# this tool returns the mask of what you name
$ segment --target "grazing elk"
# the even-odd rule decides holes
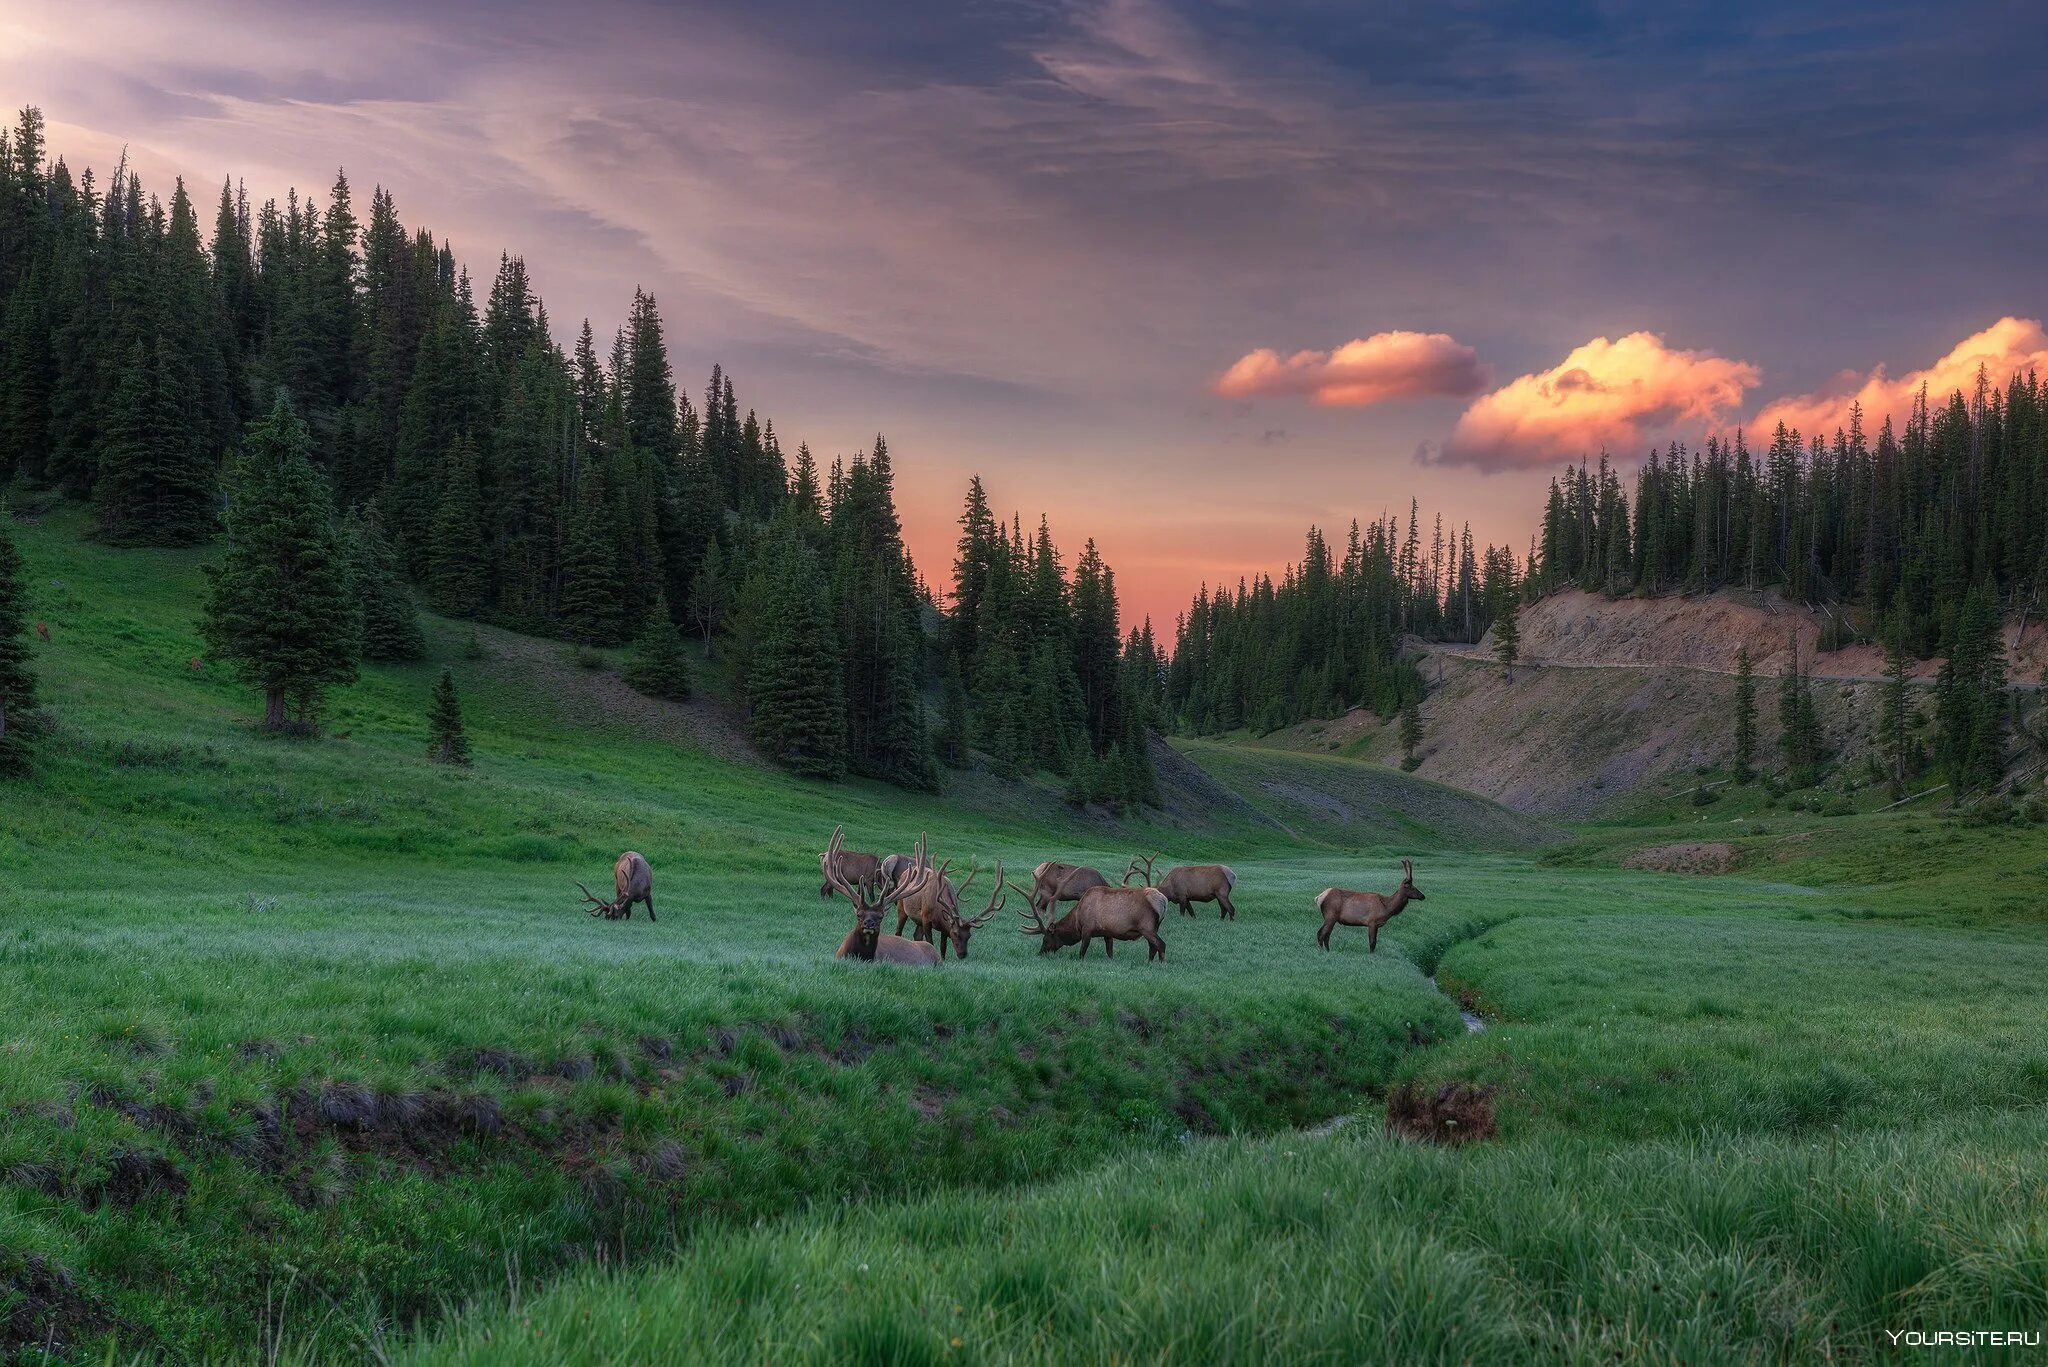
[[[629,851],[620,856],[615,865],[615,900],[606,903],[594,895],[578,880],[577,885],[590,905],[585,908],[588,914],[606,919],[631,919],[633,904],[645,903],[650,923],[657,920],[651,891],[651,869],[645,858],[637,852]]]
[[[1088,867],[1048,861],[1037,866],[1033,872],[1034,882],[1030,894],[1033,910],[1042,912],[1052,910],[1058,902],[1076,901],[1093,888],[1108,886],[1108,881],[1098,870]]]
[[[1392,895],[1373,892],[1359,892],[1331,887],[1318,896],[1316,905],[1323,915],[1323,923],[1317,935],[1318,942],[1326,952],[1334,926],[1341,925],[1368,928],[1368,952],[1376,951],[1377,931],[1412,901],[1425,901],[1426,897],[1414,886],[1412,860],[1402,859],[1403,881]]]
[[[825,876],[819,892],[821,898],[829,900],[840,882],[859,889],[864,893],[871,891],[880,884],[883,876],[882,861],[874,854],[843,849],[843,827],[835,826],[831,847],[820,859],[821,873]]]
[[[959,900],[979,875],[978,862],[971,862],[967,878],[955,888],[947,877],[950,861],[940,864],[924,887],[898,902],[898,936],[907,922],[916,922],[915,940],[936,942],[943,960],[949,947],[964,961],[973,931],[984,925],[1006,904],[1008,889],[1001,860],[996,861],[993,892],[985,909],[971,917],[961,916]],[[891,861],[884,861],[885,878]],[[905,857],[891,855],[891,860]]]
[[[1041,954],[1053,953],[1065,946],[1079,943],[1083,959],[1093,938],[1102,938],[1106,956],[1113,957],[1113,942],[1143,939],[1148,943],[1148,961],[1165,958],[1165,944],[1158,931],[1168,908],[1164,895],[1150,887],[1117,887],[1102,885],[1081,894],[1074,909],[1056,922],[1048,923],[1041,909],[1035,906],[1019,913],[1028,923],[1020,928],[1022,933],[1041,937]]]
[[[1134,856],[1127,866],[1123,882],[1129,886],[1132,877],[1142,875],[1145,885],[1156,886],[1169,902],[1177,905],[1182,914],[1191,917],[1195,914],[1191,904],[1197,902],[1215,902],[1219,904],[1219,919],[1236,919],[1236,912],[1230,896],[1235,884],[1235,874],[1229,867],[1215,864],[1176,866],[1154,884],[1152,873],[1156,855],[1150,858]]]
[[[916,966],[939,967],[941,955],[936,945],[881,933],[881,921],[890,907],[921,890],[936,872],[930,867],[922,840],[914,867],[872,889],[852,883],[840,875],[832,856],[837,854],[844,834],[836,830],[824,865],[834,890],[847,897],[856,907],[856,924],[836,951],[835,958]]]

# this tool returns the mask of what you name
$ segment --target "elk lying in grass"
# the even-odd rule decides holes
[[[835,856],[839,854],[844,832],[835,830],[832,845],[822,863],[832,890],[846,896],[856,907],[856,925],[839,947],[834,957],[915,966],[939,967],[941,957],[936,945],[881,933],[881,923],[888,909],[923,889],[934,875],[921,840],[914,866],[872,889],[850,882],[839,873]]]
[[[843,849],[843,827],[836,826],[830,848],[819,860],[824,880],[819,891],[820,898],[829,900],[840,882],[867,892],[879,886],[883,878],[882,861],[874,854]]]
[[[1229,867],[1215,864],[1176,866],[1154,884],[1152,875],[1156,855],[1150,858],[1134,856],[1127,866],[1123,881],[1128,886],[1134,876],[1141,876],[1145,885],[1154,886],[1186,916],[1194,916],[1192,902],[1215,902],[1219,904],[1219,919],[1237,919],[1230,895],[1235,883],[1235,874]]]
[[[1030,896],[1033,909],[1040,912],[1051,911],[1059,902],[1077,901],[1086,893],[1095,888],[1108,886],[1108,880],[1097,870],[1089,867],[1048,861],[1037,866],[1033,872],[1034,881]]]
[[[1394,893],[1359,892],[1336,888],[1326,889],[1316,900],[1324,919],[1316,939],[1326,952],[1334,926],[1341,925],[1367,928],[1369,953],[1375,951],[1378,931],[1411,901],[1426,901],[1425,896],[1414,886],[1412,860],[1402,859],[1403,881]]]
[[[896,932],[900,936],[906,922],[916,922],[915,940],[937,942],[942,960],[949,946],[964,961],[973,931],[984,925],[1006,904],[1008,889],[1001,860],[996,861],[993,890],[985,909],[969,918],[960,914],[960,899],[979,875],[978,863],[971,862],[968,876],[956,888],[947,877],[950,860],[940,865],[926,885],[899,901]],[[908,857],[892,856],[884,862],[884,876],[888,878],[890,862]]]
[[[1106,956],[1113,957],[1113,942],[1143,939],[1148,943],[1148,961],[1165,958],[1165,944],[1158,931],[1167,909],[1166,899],[1157,889],[1148,887],[1114,887],[1105,885],[1094,887],[1081,894],[1074,909],[1056,922],[1047,923],[1044,911],[1035,906],[1019,913],[1028,924],[1020,928],[1022,933],[1041,937],[1041,954],[1053,953],[1064,946],[1080,944],[1083,959],[1093,938],[1102,938]]]
[[[609,903],[599,899],[578,881],[577,885],[590,905],[585,908],[588,914],[606,919],[631,919],[633,904],[645,903],[650,923],[657,920],[651,892],[651,868],[643,856],[636,852],[627,851],[615,863],[615,899]]]

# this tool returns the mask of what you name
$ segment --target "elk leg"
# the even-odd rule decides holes
[[[1323,950],[1327,953],[1334,922],[1326,918],[1317,935],[1318,942]]]
[[[1219,898],[1220,908],[1219,919],[1226,917],[1234,921],[1237,917],[1235,910],[1228,893],[1224,891]]]
[[[1373,925],[1368,928],[1368,937],[1369,953],[1376,952],[1376,943],[1379,926]]]
[[[899,908],[899,917],[897,925],[893,933],[899,936],[901,936],[909,914]]]
[[[1184,916],[1193,917],[1195,914],[1192,907],[1191,899],[1184,898],[1179,900],[1178,907],[1180,911]]]
[[[1080,943],[1080,949],[1078,957],[1084,959],[1092,942],[1092,937],[1084,937]]]
[[[1110,936],[1104,935],[1103,940],[1106,957],[1113,958],[1114,945],[1114,941]]]
[[[654,923],[657,919],[651,893],[644,899],[650,923]]]
[[[1155,957],[1162,962],[1166,956],[1166,951],[1164,939],[1155,932],[1148,936],[1148,963]]]

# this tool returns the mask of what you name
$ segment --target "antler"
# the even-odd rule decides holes
[[[1413,864],[1412,859],[1405,858],[1401,861],[1403,869],[1405,882],[1412,882],[1413,874]]]
[[[1128,862],[1123,879],[1123,885],[1128,886],[1133,875],[1137,873],[1142,863],[1144,886],[1153,886],[1153,866],[1157,857],[1156,853],[1152,857],[1132,856]]]
[[[861,890],[856,889],[844,876],[839,867],[844,840],[843,827],[836,826],[826,853],[820,857],[820,868],[828,884],[852,903],[858,913],[873,909]]]
[[[995,871],[995,885],[989,902],[983,911],[965,921],[966,925],[977,928],[984,924],[1006,904],[1009,885],[1005,882],[1002,862],[998,859]],[[964,892],[966,884],[962,883],[961,887]],[[971,883],[973,875],[968,879]]]
[[[607,902],[593,894],[578,880],[576,884],[583,894],[586,900],[593,905],[583,908],[591,916],[596,916],[608,914],[616,908],[616,902]]]
[[[1031,891],[1013,884],[1006,884],[1013,890],[1025,896],[1027,906],[1019,911],[1019,916],[1030,924],[1019,928],[1020,933],[1042,936],[1048,932],[1048,928],[1038,911],[1037,907],[1031,903]]]
[[[956,901],[960,895],[964,894],[979,875],[978,858],[970,855],[970,867],[966,877],[954,890]],[[999,883],[1001,878],[999,860],[997,878]]]

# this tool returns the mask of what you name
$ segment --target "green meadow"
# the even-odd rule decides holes
[[[1779,1361],[1914,1355],[1892,1331],[2048,1330],[2047,836],[2039,825],[1972,826],[1929,809],[1833,818],[1779,807],[1647,805],[1626,819],[1561,832],[1458,792],[1355,761],[1215,744],[1184,746],[1165,810],[1126,820],[1065,809],[1053,787],[968,777],[939,797],[796,780],[748,761],[716,704],[652,705],[556,643],[429,619],[432,658],[341,689],[319,742],[257,738],[251,695],[202,659],[193,618],[203,554],[111,552],[66,514],[16,529],[50,638],[38,660],[56,724],[33,777],[0,788],[0,1355],[39,1360],[867,1361]],[[1041,956],[1006,909],[936,975],[832,961],[849,913],[818,896],[817,854],[840,822],[855,846],[1004,861],[1013,878],[1050,856],[1120,868],[1133,852],[1233,863],[1240,920],[1169,918],[1167,959]],[[1314,895],[1331,884],[1390,889],[1406,855],[1424,892],[1368,956],[1359,931],[1318,952]],[[1452,1148],[1385,1133],[1389,1090],[1480,1089],[1498,1136]],[[593,922],[576,905],[626,847],[650,858],[660,922]],[[425,760],[428,689],[454,670],[477,763],[456,771]],[[1712,878],[1622,869],[1635,849],[1699,838],[1730,841],[1735,871]]]

